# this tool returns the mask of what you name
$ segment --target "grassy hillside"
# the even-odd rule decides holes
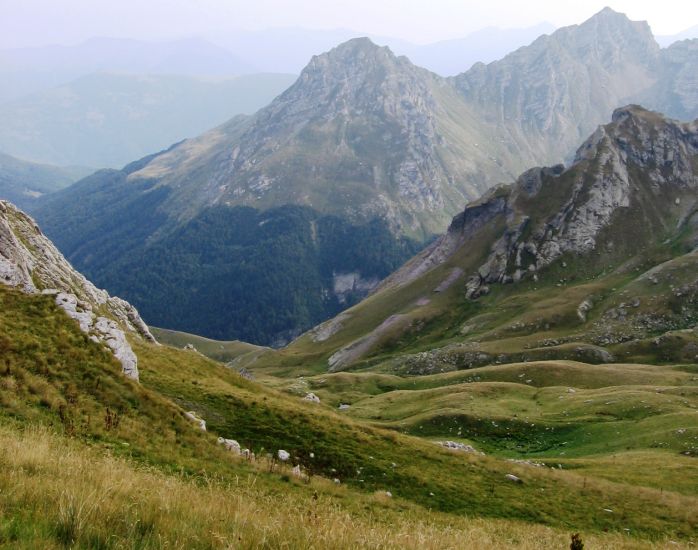
[[[5,199],[23,208],[33,205],[40,196],[66,187],[92,171],[88,168],[74,167],[60,167],[34,163],[19,159],[0,152],[0,199]]]
[[[0,344],[2,351],[0,386],[3,486],[13,488],[0,493],[3,516],[0,540],[26,545],[50,545],[110,546],[139,536],[143,547],[161,547],[167,544],[194,547],[224,546],[235,535],[242,546],[262,546],[301,545],[419,547],[426,533],[434,544],[462,534],[486,545],[514,544],[535,547],[537,537],[562,545],[573,529],[610,547],[672,537],[686,541],[697,533],[696,498],[678,491],[641,487],[600,476],[512,463],[497,458],[449,451],[425,440],[346,418],[325,407],[265,388],[196,353],[135,342],[142,385],[125,380],[111,356],[92,343],[53,304],[49,297],[29,296],[2,288],[0,292]],[[312,476],[308,484],[296,482],[287,469],[264,458],[282,448]],[[257,453],[258,461],[251,463],[234,458],[215,443],[216,436],[233,437]],[[209,432],[202,432],[182,414],[191,409],[207,420]],[[309,528],[293,520],[297,527],[284,530],[298,510],[310,510]],[[59,480],[37,498],[37,487],[47,479]],[[215,530],[207,527],[232,514],[232,518]],[[515,474],[524,481],[515,484],[504,475]],[[292,514],[283,503],[294,502]],[[327,480],[340,478],[339,486]],[[234,490],[234,500],[224,497]],[[159,490],[142,491],[143,486]]]
[[[232,341],[224,341],[214,340],[188,333],[154,327],[150,327],[152,333],[158,342],[176,348],[182,349],[189,345],[193,346],[195,350],[207,357],[225,363],[245,358],[249,354],[258,354],[264,352],[267,348],[253,345],[238,340]]]

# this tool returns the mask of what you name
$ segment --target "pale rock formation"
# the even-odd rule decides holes
[[[200,417],[195,411],[188,411],[184,413],[185,417],[198,425],[199,429],[203,431],[207,431],[206,424],[205,420]]]
[[[126,337],[127,332],[151,342],[156,341],[134,307],[120,298],[110,296],[106,291],[98,289],[70,265],[49,239],[45,237],[33,219],[6,201],[0,201],[0,282],[28,293],[41,293],[55,296],[56,304],[64,310],[66,314],[77,321],[82,331],[89,335],[91,340],[107,346],[121,364],[124,375],[138,381],[137,358]]]
[[[236,440],[223,438],[224,437],[219,437],[217,441],[219,445],[224,445],[225,449],[237,455],[242,455],[242,450],[240,444]]]
[[[311,392],[304,396],[303,400],[319,404],[321,401],[319,397],[315,394]]]

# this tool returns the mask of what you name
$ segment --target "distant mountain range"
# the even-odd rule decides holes
[[[92,169],[79,167],[59,167],[34,163],[22,160],[0,152],[0,199],[7,200],[23,208],[29,206],[42,196],[66,187],[90,173]]]
[[[144,76],[121,74],[98,73],[81,77],[69,83],[16,100],[0,104],[0,149],[16,156],[58,165],[80,164],[96,167],[120,167],[134,159],[169,146],[176,141],[196,135],[235,115],[252,113],[269,102],[295,80],[295,75],[259,74],[221,79],[209,79],[185,76],[151,75]]]
[[[101,72],[134,74],[199,76],[230,76],[260,72],[238,59],[231,52],[202,39],[184,39],[161,42],[113,38],[94,38],[74,46],[55,45],[38,47],[0,50],[0,74],[5,82],[0,95],[0,102],[18,98],[28,94],[66,83],[83,76]]]
[[[255,229],[269,222],[263,213],[291,205],[306,210],[302,241],[317,249],[341,233],[317,231],[326,215],[352,227],[375,227],[374,237],[396,262],[410,251],[403,237],[421,242],[442,231],[462,206],[499,182],[513,180],[525,167],[562,162],[618,105],[638,101],[674,116],[693,119],[698,113],[694,82],[695,41],[680,42],[663,51],[656,43],[647,24],[633,21],[607,8],[581,25],[563,28],[489,65],[479,64],[454,78],[444,79],[364,39],[355,39],[311,60],[294,85],[252,117],[238,117],[213,130],[129,166],[126,170],[100,172],[70,189],[48,198],[36,212],[45,228],[71,260],[97,282],[135,302],[150,323],[166,326],[171,318],[182,322],[173,328],[227,339],[244,337],[243,331],[280,304],[255,303],[232,313],[233,296],[254,297],[248,282],[285,269],[282,254],[273,270],[267,269],[270,252],[283,246],[286,221],[279,222],[276,240],[265,230],[266,253],[251,247],[235,260],[250,269],[248,275],[236,273],[239,289],[223,292],[224,268],[215,261],[205,262],[210,282],[205,301],[219,324],[215,332],[194,320],[185,326],[187,303],[148,299],[157,285],[165,295],[187,286],[198,263],[233,253],[209,246],[222,231],[210,218],[225,219],[229,232],[259,236]],[[354,301],[375,285],[368,282],[388,266],[376,264],[366,241],[344,241],[344,260],[304,261],[294,287],[285,291],[289,313],[272,330],[255,333],[254,343],[277,343],[337,307],[344,278],[349,277]],[[182,234],[197,236],[180,240],[185,265],[173,270],[168,245]]]

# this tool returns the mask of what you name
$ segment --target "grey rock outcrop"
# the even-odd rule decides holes
[[[207,431],[206,422],[203,418],[201,418],[197,412],[193,411],[188,411],[183,414],[187,419],[194,423],[198,426],[201,431]]]
[[[475,299],[489,291],[489,285],[517,282],[526,277],[536,278],[538,271],[556,261],[566,254],[585,255],[593,251],[608,251],[615,247],[619,237],[628,231],[628,224],[620,221],[624,211],[637,211],[638,215],[646,216],[644,229],[650,236],[668,226],[672,216],[681,219],[690,218],[696,203],[695,192],[698,188],[698,171],[695,166],[698,153],[698,122],[682,123],[668,119],[637,106],[629,106],[615,110],[611,123],[598,129],[578,150],[573,164],[567,170],[560,167],[536,169],[527,172],[505,191],[484,199],[485,203],[466,208],[463,218],[471,217],[488,205],[506,223],[505,228],[491,246],[488,257],[466,284],[467,297]],[[580,320],[585,320],[592,303],[584,300],[577,312]],[[535,220],[528,213],[531,199],[541,201]],[[542,187],[557,188],[557,201],[548,198],[549,191],[543,192]],[[630,247],[641,244],[625,238]],[[476,231],[474,227],[467,235],[472,238]],[[663,209],[657,215],[660,201]]]
[[[108,347],[121,364],[124,374],[133,379],[138,379],[137,358],[126,337],[127,332],[151,342],[155,340],[135,308],[122,299],[110,296],[106,291],[98,289],[70,265],[49,239],[45,237],[33,219],[6,201],[0,201],[0,282],[18,288],[27,293],[41,293],[55,295],[56,303],[69,316],[77,321],[82,331],[90,335],[91,339]]]

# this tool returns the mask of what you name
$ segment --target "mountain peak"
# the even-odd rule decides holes
[[[622,17],[627,19],[626,15],[620,12],[615,11],[610,6],[606,6],[594,15],[590,19],[599,18],[609,18]]]
[[[619,33],[625,36],[625,40],[629,40],[634,43],[636,48],[642,45],[643,48],[658,49],[657,45],[649,25],[646,21],[633,21],[625,14],[606,7],[581,24],[578,28],[583,29],[585,33],[592,31],[596,33],[596,38],[600,38],[610,39],[611,41],[619,39]]]
[[[379,67],[386,68],[392,68],[399,64],[412,65],[406,58],[397,58],[388,47],[382,47],[375,44],[368,37],[357,37],[342,43],[330,50],[319,55],[314,56],[301,73],[301,79],[308,74],[336,70],[343,71],[350,67],[355,67],[364,72],[372,71]]]
[[[390,49],[388,48],[379,46],[373,42],[369,37],[355,37],[339,44],[327,53],[329,54],[343,52],[376,52],[380,50]]]

